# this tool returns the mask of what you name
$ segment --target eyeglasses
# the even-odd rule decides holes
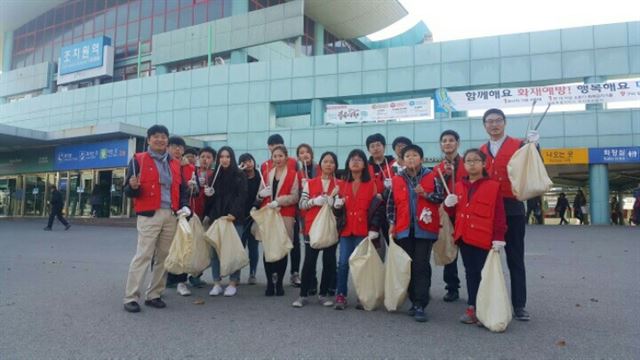
[[[360,158],[354,157],[356,158],[352,158],[348,160],[351,162],[355,162],[354,163],[360,162],[358,163],[363,163],[364,161]]]
[[[481,163],[484,161],[480,159],[468,159],[463,162],[466,164],[472,165],[476,163]]]
[[[493,119],[491,120],[487,120],[486,119],[485,124],[495,125],[494,124],[500,125],[498,124],[502,124],[506,121],[503,119]]]

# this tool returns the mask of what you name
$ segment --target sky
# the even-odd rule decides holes
[[[607,0],[602,2],[571,0],[508,1],[504,0],[461,1],[399,0],[410,14],[405,18],[387,28],[368,36],[373,40],[379,40],[394,36],[408,30],[420,20],[424,21],[431,31],[435,42],[525,32],[621,22],[640,21],[640,2],[636,0]]]

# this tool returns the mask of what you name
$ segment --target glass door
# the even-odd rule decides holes
[[[112,177],[110,189],[110,216],[125,216],[125,199],[123,195],[123,191],[125,178],[125,169],[118,169],[112,171]]]
[[[0,217],[7,217],[20,215],[21,198],[18,196],[22,189],[18,185],[19,182],[18,177],[4,177],[0,179]]]
[[[46,204],[45,193],[45,174],[36,174],[32,175],[25,175],[25,209],[24,216],[44,216],[44,205]]]

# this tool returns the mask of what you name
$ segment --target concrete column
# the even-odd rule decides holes
[[[231,15],[233,16],[240,15],[248,13],[249,9],[249,0],[233,0],[231,8]],[[238,49],[240,50],[235,50],[231,52],[230,63],[235,64],[246,63],[247,59],[248,53],[246,49]]]
[[[314,26],[314,47],[313,54],[314,56],[323,55],[324,53],[324,26],[316,22]]]
[[[596,83],[601,83],[606,81],[605,77],[594,76],[592,77],[588,77],[584,78],[584,82],[585,84]],[[602,110],[603,108],[603,104],[586,104],[585,109],[589,111],[593,111]]]
[[[2,72],[5,73],[11,70],[12,61],[13,41],[13,31],[8,31],[3,34],[3,49],[2,68]]]
[[[589,167],[589,187],[590,193],[589,198],[590,216],[591,224],[596,225],[607,225],[610,223],[609,202],[609,189],[608,168],[608,164],[591,164]]]
[[[324,101],[321,99],[312,99],[311,102],[311,126],[319,126],[323,124],[324,122],[323,115],[324,117]]]
[[[155,75],[160,75],[168,73],[168,69],[167,65],[162,64],[160,65],[155,65]]]

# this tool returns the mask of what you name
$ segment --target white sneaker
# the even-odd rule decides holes
[[[297,300],[292,303],[292,306],[297,308],[301,308],[308,303],[306,297],[299,297]]]
[[[235,296],[237,292],[237,290],[236,286],[230,285],[228,285],[225,290],[224,292],[224,296],[228,297]]]
[[[182,282],[177,284],[177,293],[182,296],[187,296],[191,295],[191,291],[190,291],[185,283]]]
[[[331,297],[318,296],[319,303],[323,306],[327,307],[331,307],[335,304],[334,303]]]
[[[223,291],[223,289],[219,284],[215,284],[212,289],[209,293],[210,296],[216,296],[220,295]]]

